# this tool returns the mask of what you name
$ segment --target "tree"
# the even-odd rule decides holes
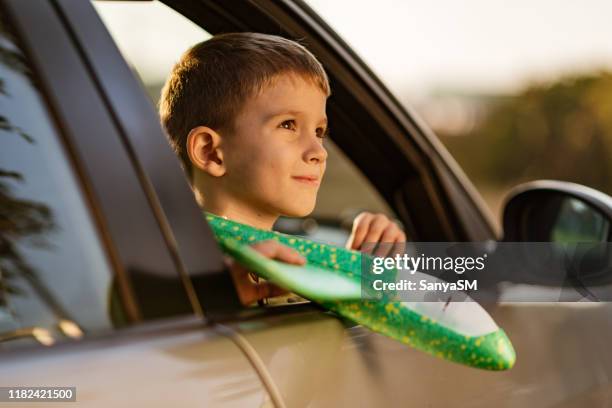
[[[571,181],[587,185],[608,193],[612,193],[612,73],[602,72],[596,74],[567,77],[551,84],[532,85],[513,97],[501,99],[490,107],[483,120],[471,132],[457,136],[441,136],[450,151],[470,176],[478,182],[494,186],[505,186],[528,180],[547,178]]]

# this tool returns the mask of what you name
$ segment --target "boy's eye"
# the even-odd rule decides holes
[[[290,130],[295,130],[296,128],[296,124],[295,120],[286,120],[281,123],[280,126],[282,128]]]
[[[329,135],[329,129],[327,128],[317,128],[317,137],[321,138],[322,139],[327,138]]]

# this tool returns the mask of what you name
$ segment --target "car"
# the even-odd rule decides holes
[[[418,351],[340,318],[311,302],[245,309],[238,301],[222,255],[161,128],[153,105],[91,2],[64,0],[37,1],[1,0],[0,119],[2,133],[0,155],[0,387],[73,387],[75,401],[84,406],[265,406],[288,407],[387,406],[607,406],[611,381],[612,304],[604,302],[538,303],[499,302],[485,306],[513,342],[518,357],[515,368],[498,374],[453,364]],[[570,201],[602,221],[594,240],[611,241],[612,199],[589,188],[556,181],[539,181],[518,187],[507,199],[502,232],[490,215],[479,194],[444,147],[414,112],[404,107],[327,23],[300,0],[233,2],[163,0],[166,5],[211,34],[234,31],[257,31],[304,39],[329,72],[334,94],[328,105],[333,143],[404,227],[411,240],[423,242],[491,242],[553,239],[554,226],[545,227],[536,215]],[[282,220],[278,228],[308,236],[333,237],[341,242],[346,220],[326,215],[298,225]]]

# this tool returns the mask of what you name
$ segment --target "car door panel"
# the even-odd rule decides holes
[[[495,319],[506,330],[516,349],[517,363],[513,369],[505,372],[491,372],[459,365],[429,355],[355,325],[344,323],[332,315],[315,311],[264,318],[256,322],[236,323],[231,327],[243,334],[261,358],[288,406],[330,407],[345,406],[386,406],[395,407],[414,406],[443,407],[452,406],[489,407],[493,405],[505,407],[544,406],[583,406],[577,402],[580,397],[597,401],[609,401],[612,358],[607,351],[612,333],[612,304],[543,304],[503,304],[491,310]],[[600,327],[596,333],[592,327]]]
[[[260,358],[282,396],[285,406],[290,407],[323,406],[384,406],[387,399],[380,391],[379,387],[370,385],[366,388],[356,387],[360,382],[376,384],[378,372],[369,369],[369,361],[361,358],[353,332],[346,329],[340,320],[332,315],[315,310],[307,312],[263,318],[253,322],[249,321],[227,324],[234,330],[242,334]],[[349,372],[351,377],[341,378]]]
[[[32,349],[3,355],[0,371],[3,386],[57,386],[76,387],[76,398],[79,406],[94,407],[131,407],[137,406],[158,407],[178,406],[183,407],[222,406],[232,407],[265,406],[269,404],[268,395],[257,374],[239,348],[228,338],[211,327],[206,327],[200,318],[185,318],[175,321],[149,324],[145,327],[136,328],[76,343],[67,343],[48,349]],[[56,407],[57,402],[37,405]],[[21,402],[14,406],[24,406]]]

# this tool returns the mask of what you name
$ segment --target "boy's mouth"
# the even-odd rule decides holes
[[[310,185],[317,186],[321,183],[318,176],[314,175],[305,175],[303,176],[292,176],[292,178],[299,182]]]

